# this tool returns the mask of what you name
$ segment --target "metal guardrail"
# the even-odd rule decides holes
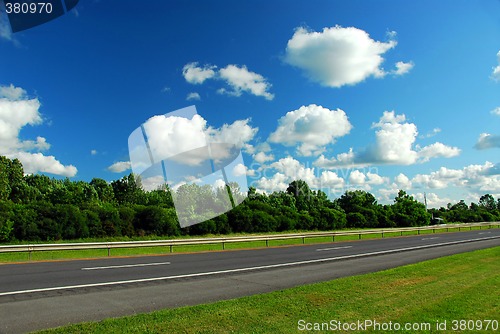
[[[434,234],[438,230],[446,230],[447,233],[450,229],[467,230],[472,230],[473,227],[486,228],[491,228],[495,226],[500,226],[500,222],[482,222],[482,223],[448,224],[419,227],[395,228],[379,229],[367,230],[319,232],[310,232],[291,234],[261,235],[234,237],[226,238],[222,237],[212,238],[200,238],[161,240],[114,242],[69,243],[49,244],[34,244],[8,245],[0,246],[0,253],[23,252],[28,252],[31,260],[31,253],[37,251],[77,250],[96,249],[107,249],[109,257],[112,248],[161,247],[170,247],[170,252],[173,252],[173,246],[215,244],[222,244],[223,251],[226,243],[260,241],[265,241],[267,246],[269,246],[269,241],[275,240],[302,239],[303,245],[306,238],[323,237],[332,237],[332,242],[339,236],[357,236],[361,240],[363,235],[380,234],[383,239],[387,234],[393,234],[398,233],[402,236],[406,232],[418,232],[432,230]]]

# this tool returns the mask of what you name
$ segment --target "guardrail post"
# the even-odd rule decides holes
[[[382,231],[381,237],[384,238],[384,231]]]
[[[269,247],[268,243],[269,239],[266,239],[266,247]]]
[[[173,251],[173,245],[170,245],[170,253],[174,252]]]
[[[359,240],[361,240],[361,233],[359,233]]]
[[[33,250],[33,247],[32,246],[28,246],[29,260],[30,262],[31,260],[31,254]]]
[[[305,237],[302,237],[302,244],[305,244]]]
[[[332,242],[335,242],[335,235],[332,235]]]
[[[110,246],[111,245],[107,244],[107,252],[109,258],[110,256]]]
[[[225,250],[225,244],[226,243],[222,242],[222,249]]]
[[[420,229],[418,229],[418,235],[420,235]]]

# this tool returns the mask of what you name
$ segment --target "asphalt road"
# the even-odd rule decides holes
[[[500,246],[500,228],[456,233],[430,234],[417,236],[335,243],[233,251],[153,256],[13,264],[0,265],[0,333],[21,333],[73,323],[146,312],[163,308],[198,304],[276,290],[353,275],[376,271],[457,253],[496,246]]]

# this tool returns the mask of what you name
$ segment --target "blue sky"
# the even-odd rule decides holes
[[[232,1],[81,1],[73,11],[44,25],[13,34],[3,13],[0,23],[0,153],[22,161],[27,172],[89,181],[94,177],[114,180],[130,173],[127,137],[150,117],[194,105],[214,136],[232,140],[241,146],[250,184],[262,191],[283,190],[292,179],[301,178],[335,198],[348,189],[365,189],[375,194],[381,203],[391,202],[398,189],[405,189],[422,201],[424,191],[431,206],[439,206],[462,199],[475,202],[485,192],[500,198],[499,152],[500,137],[500,3],[495,1]]]

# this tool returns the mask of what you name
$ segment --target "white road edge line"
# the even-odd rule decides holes
[[[137,264],[123,265],[109,266],[97,267],[93,267],[81,268],[81,270],[92,270],[111,269],[123,268],[140,267],[149,266],[168,265],[172,263],[168,262],[162,262],[160,263],[151,263]]]
[[[477,234],[481,235],[486,234],[491,234],[491,232],[481,232]]]
[[[433,240],[441,238],[439,237],[431,237],[427,238],[423,238],[420,240]]]
[[[326,248],[316,249],[316,251],[327,251],[332,250],[345,249],[352,248],[352,246],[344,246],[342,247]]]
[[[423,249],[442,246],[458,244],[477,241],[482,241],[500,238],[500,236],[496,236],[492,237],[488,237],[456,241],[429,245],[424,245],[390,250],[358,254],[328,258],[285,263],[252,267],[225,270],[209,272],[160,277],[118,281],[97,283],[45,288],[6,292],[0,293],[0,296],[4,296],[24,294],[30,293],[56,291],[70,289],[108,286],[124,284],[139,283],[186,278],[209,276],[220,274],[245,272],[263,269],[286,267],[306,264],[326,262],[364,257],[376,255],[381,255],[413,250]]]

